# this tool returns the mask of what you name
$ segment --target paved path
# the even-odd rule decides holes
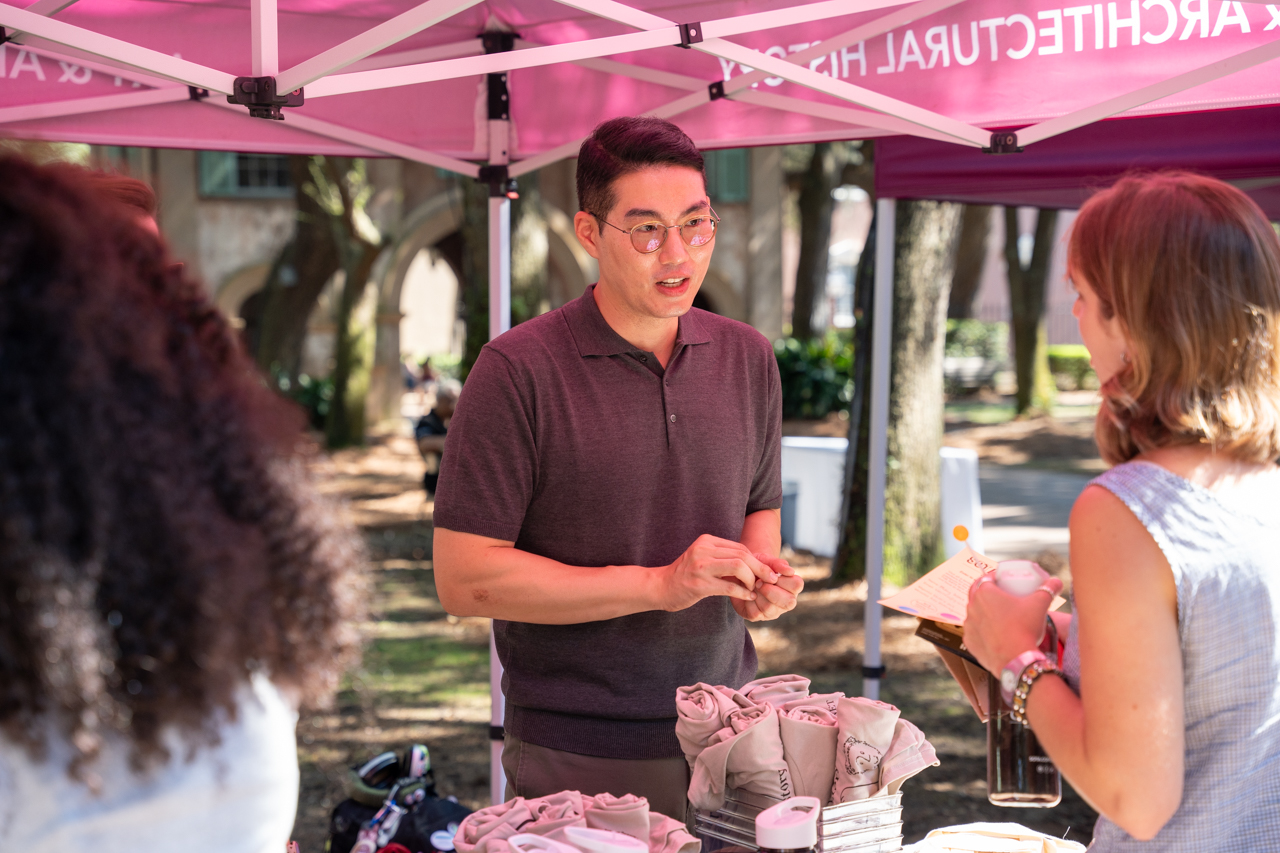
[[[1067,526],[1072,505],[1089,480],[1091,475],[982,464],[979,471],[985,553],[995,559],[1032,558],[1045,550],[1053,550],[1067,556],[1069,538]]]

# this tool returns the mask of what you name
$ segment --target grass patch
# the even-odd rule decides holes
[[[977,402],[955,402],[946,404],[944,411],[947,419],[985,425],[1003,423],[1010,421],[1015,417],[1015,408],[1013,404]]]
[[[995,403],[976,401],[958,401],[946,403],[944,411],[946,419],[953,422],[966,422],[977,425],[989,425],[1006,423],[1015,419],[1015,406],[1011,403]],[[1073,419],[1090,418],[1097,414],[1098,405],[1094,403],[1079,405],[1073,404],[1067,405],[1055,404],[1052,409],[1052,417],[1059,419]]]

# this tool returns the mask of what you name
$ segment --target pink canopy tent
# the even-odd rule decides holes
[[[990,146],[989,128],[1033,124],[1018,133],[1024,146],[1115,114],[1162,114],[1276,103],[1274,58],[1280,55],[1276,6],[1216,0],[1135,0],[1066,7],[1048,0],[921,0],[837,0],[803,4],[781,0],[716,0],[693,7],[659,0],[629,6],[610,0],[374,0],[258,0],[218,3],[201,0],[38,0],[25,8],[0,4],[0,21],[10,40],[1,53],[0,124],[7,135],[123,145],[178,146],[261,152],[324,152],[404,156],[475,174],[475,162],[501,158],[490,139],[487,74],[509,72],[505,153],[514,176],[568,154],[601,117],[644,111],[676,118],[703,147],[718,147],[909,134],[977,147]],[[278,91],[303,90],[303,105],[284,108],[285,122],[248,121],[248,110],[225,103],[238,77],[272,77]],[[1236,74],[1257,65],[1270,71]]]
[[[1261,107],[1110,120],[1082,127],[1040,143],[1013,157],[989,157],[968,149],[912,137],[896,137],[882,141],[876,152],[876,192],[892,198],[927,198],[977,203],[1031,206],[1046,208],[1078,208],[1092,190],[1107,185],[1126,172],[1176,167],[1193,169],[1236,184],[1255,199],[1272,220],[1280,220],[1280,107]]]
[[[951,146],[901,150],[906,169],[880,190],[877,239],[867,566],[868,594],[864,691],[876,697],[880,668],[878,599],[883,545],[894,195],[967,198],[990,175],[1004,174],[1011,192],[1041,147],[1071,151],[1069,132],[1111,116],[1171,115],[1279,104],[1280,7],[1219,0],[1123,0],[1069,6],[1049,0],[749,0],[710,0],[701,4],[638,0],[294,0],[40,0],[23,6],[0,3],[0,135],[117,145],[400,157],[479,177],[491,183],[491,336],[509,326],[509,180],[575,153],[582,137],[602,118],[643,112],[675,119],[704,148],[906,135]],[[960,174],[970,176],[964,192],[939,187]],[[1024,154],[993,158],[973,150],[1013,151],[1031,145]],[[495,690],[494,725],[501,724],[501,694]],[[895,140],[877,158],[898,157]],[[495,794],[501,796],[500,767],[495,766]],[[952,156],[970,158],[947,172]],[[914,172],[939,183],[910,182]],[[1247,110],[1262,120],[1271,110]]]

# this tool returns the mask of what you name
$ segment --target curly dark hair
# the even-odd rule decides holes
[[[51,719],[76,749],[70,773],[92,784],[91,766],[105,730],[116,729],[131,738],[135,770],[170,758],[160,739],[165,727],[176,726],[192,749],[217,742],[215,710],[235,714],[235,693],[257,671],[305,701],[323,701],[357,648],[362,548],[349,526],[310,488],[304,468],[301,414],[266,388],[229,324],[153,235],[135,223],[134,212],[101,194],[76,166],[37,166],[12,156],[0,158],[0,731],[41,757]]]

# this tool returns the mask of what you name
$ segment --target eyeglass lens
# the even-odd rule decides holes
[[[657,251],[664,243],[672,227],[657,222],[640,224],[630,231],[631,243],[637,251],[648,254]],[[682,238],[691,247],[705,246],[713,238],[716,228],[716,220],[709,216],[700,216],[678,227]]]

